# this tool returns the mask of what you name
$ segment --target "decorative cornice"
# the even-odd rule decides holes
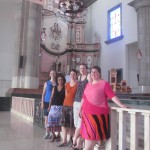
[[[145,7],[150,7],[150,0],[135,0],[127,4],[130,5],[128,6],[134,7],[136,11],[140,8]]]
[[[67,54],[65,53],[78,52],[76,53],[81,52],[88,53],[99,52],[99,49],[95,49],[97,48],[91,50],[79,49],[69,48],[71,49],[66,49],[65,51],[61,52],[56,52],[52,51],[49,49],[43,44],[41,44],[41,48],[43,48],[43,50],[44,50],[48,53],[55,56],[62,55]]]

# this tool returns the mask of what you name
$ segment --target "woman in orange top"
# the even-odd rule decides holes
[[[73,132],[74,123],[73,118],[73,104],[76,91],[77,87],[77,71],[74,69],[73,68],[70,72],[70,80],[71,78],[70,82],[66,83],[65,88],[65,93],[66,91],[65,98],[63,105],[63,109],[62,122],[62,142],[57,146],[60,147],[67,146],[67,128],[69,128],[70,139],[71,138],[72,140]]]

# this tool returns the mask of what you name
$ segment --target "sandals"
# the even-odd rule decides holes
[[[62,141],[61,140],[61,136],[59,135],[58,134],[55,141],[58,142]]]
[[[56,146],[58,147],[63,147],[67,146],[67,143],[60,143],[60,144]]]
[[[70,142],[72,146],[73,144],[73,139],[74,138],[70,137]]]
[[[50,141],[50,142],[54,142],[57,138],[56,136],[53,136],[51,140]]]
[[[83,150],[83,148],[79,148],[71,147],[71,150]]]
[[[73,144],[73,139],[74,138],[70,137],[70,141],[69,142],[71,143],[71,147],[73,147],[73,149],[76,145],[77,144]]]

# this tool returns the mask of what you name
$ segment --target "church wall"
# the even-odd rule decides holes
[[[127,1],[121,0],[105,0],[103,1],[97,0],[93,5],[88,8],[88,15],[87,20],[88,18],[86,29],[86,35],[85,40],[88,41],[91,39],[91,42],[95,40],[95,36],[94,38],[95,32],[100,38],[101,49],[100,52],[100,59],[99,63],[101,68],[102,68],[102,77],[107,80],[108,80],[108,71],[112,68],[117,68],[115,69],[123,68],[123,79],[127,80],[128,76],[126,72],[127,72],[127,59],[128,61],[127,54],[126,45],[137,41],[137,16],[136,11],[127,4],[133,0],[125,0]],[[109,44],[104,43],[107,39],[107,11],[120,3],[122,3],[122,21],[123,33],[124,37],[122,40]],[[92,34],[91,33],[91,32],[88,31],[92,31]],[[92,39],[91,36],[87,36],[92,35],[92,37]]]
[[[12,1],[8,0],[1,0],[0,3],[0,41],[1,45],[0,56],[0,96],[5,96],[5,92],[10,88],[11,88],[12,77],[13,67],[13,57],[15,46],[15,13],[16,9],[15,0]]]

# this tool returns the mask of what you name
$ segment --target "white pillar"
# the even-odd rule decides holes
[[[27,88],[38,88],[39,82],[39,59],[40,43],[40,39],[41,19],[41,14],[42,6],[38,5],[34,3],[30,3],[29,1],[22,0],[22,6],[19,7],[21,8],[17,13],[19,14],[17,19],[17,23],[21,25],[17,27],[19,27],[18,30],[17,45],[16,50],[16,61],[14,67],[13,82],[12,87]],[[22,65],[23,66],[19,67],[20,61],[20,56],[22,56]]]
[[[140,91],[138,92],[149,93],[150,91],[150,31],[149,33],[150,29],[150,0],[135,0],[129,4],[135,8],[137,12],[137,16],[138,34],[138,47],[140,50],[142,54],[142,57],[139,64],[139,87]]]

